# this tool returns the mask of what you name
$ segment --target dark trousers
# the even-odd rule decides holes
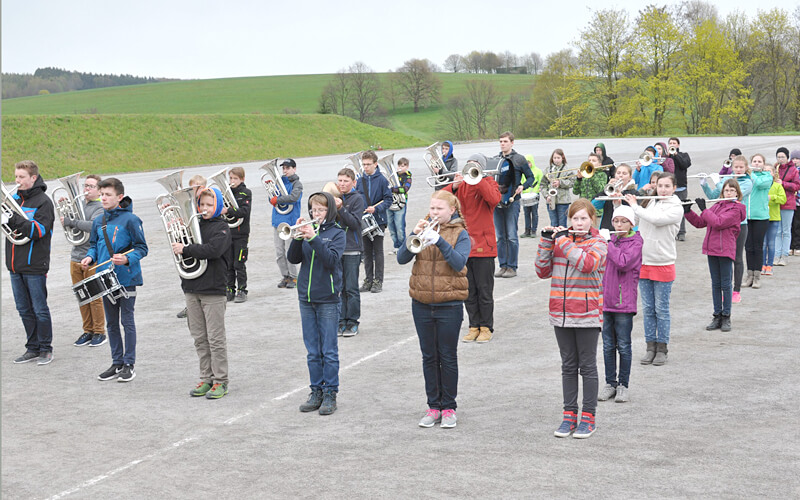
[[[597,344],[600,328],[570,328],[554,327],[562,361],[562,384],[564,411],[570,411],[578,413],[578,406],[577,402],[579,389],[578,382],[579,373],[583,382],[583,396],[582,411],[595,415],[598,392],[598,376],[596,360],[597,352]]]
[[[745,243],[747,239],[748,231],[748,226],[744,223],[741,227],[741,231],[736,242],[736,251],[734,265],[734,283],[733,292],[740,292],[741,284],[744,271],[744,261],[743,256]]]
[[[103,299],[103,303],[106,321],[108,338],[112,356],[112,364],[118,365],[127,364],[135,365],[137,335],[134,317],[136,294],[136,286],[126,287],[128,298],[117,298],[115,304],[111,303],[106,295]],[[120,322],[124,330],[124,343],[120,328]]]
[[[359,270],[361,254],[355,255],[342,255],[343,279],[341,297],[341,303],[339,321],[339,325],[346,327],[359,324],[360,312]]]
[[[469,294],[465,304],[467,310],[470,327],[487,327],[493,332],[493,317],[494,301],[493,297],[495,262],[494,257],[469,257],[467,261],[467,275],[469,286]]]
[[[795,210],[793,218],[792,227],[792,235],[791,240],[790,249],[796,250],[800,249],[800,204]]]
[[[376,280],[383,283],[384,275],[384,253],[383,255],[384,235],[376,236],[371,240],[365,237],[363,239],[364,253],[365,279],[370,282]]]
[[[11,272],[10,277],[16,308],[20,316],[27,336],[26,347],[27,351],[33,353],[52,352],[52,322],[50,313],[47,303],[46,275],[19,274]]]
[[[531,233],[535,234],[538,228],[539,209],[539,205],[537,200],[536,204],[528,206],[523,206],[524,219],[525,231],[530,234]]]
[[[457,350],[459,339],[459,333],[463,318],[463,304],[438,306],[434,304],[424,304],[412,299],[412,312],[422,353],[423,369],[428,408],[442,410],[451,409],[456,410],[456,402],[458,378]]]
[[[687,189],[681,190],[674,193],[681,201],[686,201],[688,198],[688,187]],[[678,235],[685,235],[686,232],[685,227],[685,217],[682,217],[679,230]]]
[[[769,220],[747,220],[748,229],[745,246],[747,269],[751,271],[761,271],[763,260],[763,244],[769,225]]]
[[[228,271],[227,276],[227,286],[230,291],[234,291],[239,290],[246,291],[247,287],[247,279],[246,264],[248,253],[248,238],[232,239],[232,244],[230,248],[230,254]]]
[[[708,256],[708,263],[711,277],[713,308],[713,315],[720,315],[731,316],[732,294],[732,263],[730,258],[714,256]]]

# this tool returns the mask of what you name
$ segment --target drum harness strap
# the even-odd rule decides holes
[[[101,227],[106,245],[109,253],[109,257],[113,257],[114,251],[109,237],[107,233],[107,218],[105,213],[102,219],[102,223]],[[120,296],[115,298],[124,298],[128,299],[129,295],[127,291],[123,285],[120,289]],[[111,294],[109,298],[112,303],[116,303],[115,302],[113,294]],[[111,264],[111,269],[115,268],[113,262]]]

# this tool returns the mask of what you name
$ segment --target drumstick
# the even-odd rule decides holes
[[[92,267],[87,270],[88,271],[92,271],[96,269],[96,268],[106,264],[112,260],[113,259],[109,259]],[[119,255],[126,255],[134,250],[133,248],[132,248]]]

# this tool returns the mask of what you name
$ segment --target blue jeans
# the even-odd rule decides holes
[[[424,304],[412,299],[412,313],[421,349],[428,408],[442,410],[456,408],[458,373],[457,351],[460,327],[463,321],[463,304],[448,305]]]
[[[731,312],[733,279],[733,261],[728,257],[708,256],[708,263],[711,276],[713,307],[713,315],[719,315],[730,316]]]
[[[340,307],[339,322],[339,326],[349,327],[359,324],[360,312],[359,270],[360,266],[361,254],[356,255],[343,255],[342,260],[343,278]]]
[[[788,210],[780,209],[781,218],[780,225],[775,242],[776,249],[775,256],[779,258],[784,256],[788,256],[791,242],[791,236],[792,222],[794,214],[794,210]]]
[[[134,316],[136,293],[136,286],[126,287],[129,298],[116,298],[116,304],[112,304],[107,297],[103,297],[103,304],[107,325],[108,338],[112,356],[112,364],[118,365],[127,364],[135,365],[136,351],[136,341],[137,337]],[[120,321],[124,330],[124,344],[120,328]]]
[[[518,266],[518,253],[519,249],[518,230],[518,222],[520,211],[520,203],[518,199],[506,207],[497,206],[493,214],[497,240],[497,245],[498,263],[500,268],[508,268],[516,270]]]
[[[16,307],[21,319],[27,335],[26,348],[28,352],[36,353],[45,352],[52,352],[52,323],[47,301],[46,275],[19,274],[11,272],[10,277]]]
[[[639,287],[642,304],[643,321],[645,338],[646,342],[654,342],[668,344],[670,332],[670,295],[673,282],[663,282],[646,279],[639,279]]]
[[[603,327],[602,331],[604,359],[606,382],[614,387],[621,385],[628,387],[632,360],[631,335],[634,313],[625,313],[603,312]],[[619,352],[619,375],[617,379],[616,362],[617,352]]]
[[[537,200],[537,203],[533,205],[523,207],[525,230],[526,232],[535,234],[538,228],[539,210],[539,205]]]
[[[339,366],[337,328],[339,316],[339,303],[319,303],[300,301],[300,312],[302,324],[303,339],[307,350],[307,363],[310,379],[310,388],[322,390],[326,392],[338,392],[339,386]]]
[[[770,221],[763,245],[764,250],[763,251],[764,257],[763,266],[773,266],[776,249],[776,237],[780,228],[781,221]]]
[[[407,205],[404,205],[402,209],[398,211],[386,210],[386,216],[389,230],[395,249],[398,249],[403,243],[405,239],[405,233],[406,229],[405,218]]]
[[[549,205],[547,206],[548,212],[550,219],[550,225],[554,227],[560,226],[564,227],[568,227],[567,216],[569,204],[556,204],[556,210],[551,210]]]

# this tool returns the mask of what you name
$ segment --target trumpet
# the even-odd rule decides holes
[[[615,194],[622,194],[622,192],[626,190],[633,185],[635,186],[635,180],[631,179],[623,186],[621,181],[612,180],[612,181],[608,183],[604,189],[605,194],[610,197]]]
[[[1,227],[7,239],[14,245],[23,245],[29,242],[30,238],[22,235],[19,231],[11,228],[5,220],[16,214],[28,219],[28,217],[13,197],[12,192],[18,189],[20,185],[15,185],[14,189],[10,191],[6,188],[4,184],[0,183],[0,187],[2,190],[2,201],[1,205],[3,222]]]
[[[160,202],[163,197],[159,197],[156,201],[170,245],[174,243],[181,243],[185,245],[194,244],[202,244],[202,238],[198,218],[204,213],[198,213],[196,196],[194,187],[186,187],[170,193],[168,198],[169,204],[162,209]],[[181,278],[189,280],[197,278],[205,272],[207,267],[207,260],[172,253],[174,263]]]
[[[730,168],[732,165],[732,160],[730,159],[728,159],[723,162],[723,167],[728,168]]]
[[[430,230],[438,232],[439,230],[439,221],[437,217],[435,219],[427,221],[422,230],[419,234],[411,234],[406,241],[406,247],[411,253],[418,254],[427,247],[429,246],[422,236],[426,231]]]
[[[668,154],[669,156],[673,156],[677,154],[677,149],[675,146],[671,146],[668,150]]]
[[[654,157],[646,152],[641,154],[637,161],[643,166],[648,166],[655,162],[655,163],[659,163],[663,162],[663,158],[658,157],[658,158]]]
[[[719,198],[715,199],[705,200],[706,204],[719,202],[728,201],[739,201],[738,198]],[[689,200],[681,202],[682,205],[691,205],[695,203],[694,201]]]
[[[484,169],[477,161],[468,161],[463,168],[461,173],[465,182],[470,185],[477,185],[484,177],[499,174],[500,172],[499,164],[502,159],[500,157],[487,159],[487,162],[496,162],[496,168],[490,169]]]
[[[300,228],[310,225],[312,224],[316,234],[319,232],[319,225],[316,220],[312,219],[294,225],[290,225],[285,222],[279,224],[277,228],[278,234],[281,239],[285,241],[296,239],[301,237]]]
[[[63,186],[55,189],[52,194],[55,204],[55,208],[61,218],[86,221],[85,209],[80,200],[86,196],[81,192],[79,179],[82,172],[59,178]],[[69,243],[75,246],[81,245],[89,241],[91,234],[74,227],[63,226],[66,238]],[[60,195],[56,195],[61,191],[65,192]]]
[[[260,169],[265,171],[261,178],[262,185],[264,186],[270,199],[274,197],[285,196],[289,195],[282,180],[282,174],[277,167],[278,157],[263,165]],[[275,206],[277,213],[284,215],[290,213],[293,209],[292,205],[285,204]]]
[[[238,202],[236,200],[228,180],[225,167],[222,170],[209,177],[210,184],[213,182],[220,190],[222,194],[224,207],[228,208],[228,210],[239,210]],[[244,218],[238,218],[225,214],[223,217],[231,228],[235,228],[239,226],[244,222]]]

